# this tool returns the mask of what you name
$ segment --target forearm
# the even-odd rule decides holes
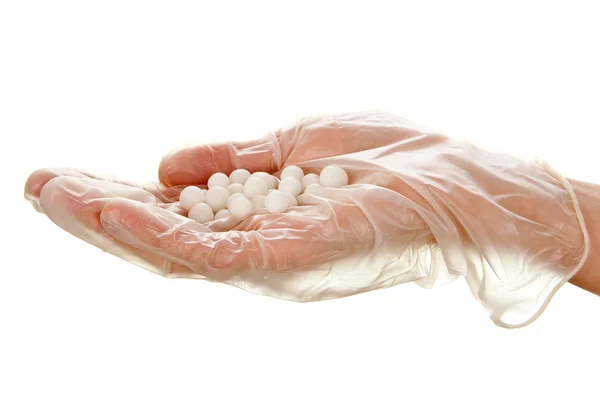
[[[595,294],[600,295],[600,185],[569,179],[574,189],[578,199],[589,235],[590,241],[590,251],[586,262],[581,269],[569,282]]]

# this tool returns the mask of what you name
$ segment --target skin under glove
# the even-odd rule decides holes
[[[307,118],[254,142],[207,145],[176,150],[163,159],[159,171],[160,184],[138,184],[108,179],[75,170],[40,170],[31,175],[25,189],[27,198],[57,225],[93,245],[164,276],[198,278],[230,284],[252,292],[297,301],[311,301],[335,298],[409,282],[432,288],[461,276],[495,323],[510,328],[528,324],[541,313],[556,290],[581,268],[589,252],[589,239],[577,198],[570,183],[545,163],[525,161],[507,155],[491,153],[391,115],[366,113]],[[283,168],[292,164],[315,174],[330,165],[340,166],[348,173],[349,185],[338,189],[322,187],[298,197],[298,205],[281,214],[255,211],[246,219],[226,218],[203,224],[187,218],[178,201],[180,190],[189,185],[205,186],[214,172],[229,173],[238,168],[278,175]]]

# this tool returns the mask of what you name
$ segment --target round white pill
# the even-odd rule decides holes
[[[276,178],[269,174],[265,172],[256,172],[250,177],[254,177],[259,178],[264,181],[267,186],[267,190],[274,189],[277,187],[277,182]]]
[[[230,195],[237,193],[243,193],[244,191],[244,187],[242,184],[238,183],[233,183],[227,186],[228,193],[229,191]]]
[[[257,195],[252,198],[251,201],[253,208],[257,210],[266,208],[265,202],[266,196],[264,195]]]
[[[314,183],[309,185],[308,185],[304,192],[306,194],[312,194],[322,188],[323,187],[319,184]]]
[[[230,206],[232,200],[238,197],[244,197],[244,194],[240,193],[233,193],[229,198],[227,202],[227,206],[228,210]]]
[[[250,200],[244,197],[237,197],[231,201],[229,210],[234,217],[239,218],[247,218],[251,213],[253,208]]]
[[[309,185],[314,184],[319,184],[320,180],[319,175],[312,173],[304,176],[301,180],[302,188],[303,193]]]
[[[257,195],[265,195],[268,189],[266,184],[264,180],[258,177],[251,176],[245,184],[244,187],[244,193],[246,197],[250,199]]]
[[[297,179],[299,181],[301,181],[304,176],[304,172],[303,171],[300,167],[296,166],[289,166],[285,168],[284,168],[282,172],[281,173],[281,180],[285,180],[284,179],[289,177]]]
[[[296,197],[291,194],[287,192],[283,192],[285,195],[288,203],[288,207],[293,207],[298,206],[298,201]]]
[[[209,205],[214,212],[216,212],[226,207],[229,196],[229,193],[225,187],[220,186],[216,186],[209,189],[205,194],[205,203]]]
[[[277,190],[268,194],[265,199],[265,205],[269,212],[274,213],[283,213],[288,209],[289,205],[289,200],[287,195],[283,192]]]
[[[301,182],[298,180],[292,177],[288,177],[283,179],[282,179],[279,185],[279,190],[284,192],[288,192],[294,196],[296,196],[300,195],[302,189]]]
[[[219,172],[214,174],[209,178],[207,185],[208,183],[208,188],[210,189],[214,187],[222,187],[226,188],[230,183],[230,180],[228,176],[222,173]]]
[[[183,208],[188,211],[196,204],[204,202],[204,198],[205,194],[203,190],[195,186],[188,186],[181,191],[179,200],[182,207]]]
[[[327,166],[321,171],[320,178],[320,184],[325,187],[334,188],[339,188],[348,185],[348,176],[346,172],[341,168],[337,166]]]
[[[215,214],[214,218],[215,220],[222,219],[229,217],[231,215],[230,211],[226,209],[222,209]]]
[[[242,185],[246,182],[251,175],[250,172],[244,169],[237,169],[232,172],[229,177],[231,183],[238,183]]]
[[[188,217],[200,223],[204,223],[212,221],[214,217],[214,213],[210,206],[204,203],[198,203],[192,207],[188,214]]]

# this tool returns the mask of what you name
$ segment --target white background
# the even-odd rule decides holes
[[[536,323],[515,331],[495,327],[461,280],[432,291],[410,284],[330,302],[297,304],[249,294],[232,287],[199,281],[166,280],[102,252],[60,230],[22,199],[23,183],[36,168],[71,166],[137,180],[153,180],[162,154],[184,143],[256,138],[309,113],[382,109],[493,149],[527,157],[542,156],[567,177],[600,182],[598,147],[600,98],[599,15],[592,2],[475,1],[355,2],[241,2],[122,1],[2,1],[0,8],[0,141],[4,209],[0,230],[2,257],[0,281],[0,399],[315,399],[460,398],[467,399],[598,398],[598,358],[600,354],[600,298],[565,284]]]

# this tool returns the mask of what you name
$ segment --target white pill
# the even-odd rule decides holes
[[[247,218],[251,213],[253,208],[250,200],[244,197],[237,197],[231,201],[229,210],[234,217],[239,218]]]
[[[226,209],[222,209],[215,214],[214,218],[215,220],[222,219],[229,217],[231,215],[230,211]]]
[[[238,197],[244,197],[244,194],[240,193],[234,193],[234,194],[230,196],[227,202],[227,206],[228,210],[230,206],[232,200]]]
[[[313,184],[308,185],[304,192],[306,194],[313,194],[323,187],[319,184],[317,184],[313,183]]]
[[[214,213],[210,206],[204,203],[198,203],[192,207],[188,214],[188,217],[200,223],[204,223],[212,221],[214,217]]]
[[[244,187],[242,184],[238,183],[233,183],[227,186],[228,193],[229,191],[230,195],[237,193],[243,193],[244,191]]]
[[[320,178],[320,185],[331,188],[339,188],[348,185],[348,176],[346,172],[341,168],[337,166],[327,166],[321,171]]]
[[[319,184],[320,180],[319,175],[312,173],[304,176],[301,181],[302,187],[302,191],[304,192],[309,185],[314,184]]]
[[[278,190],[270,193],[266,196],[265,201],[265,205],[269,212],[274,213],[283,213],[288,209],[289,205],[289,200],[287,195],[283,192]]]
[[[300,167],[296,166],[289,166],[285,168],[284,168],[281,174],[281,180],[283,180],[288,177],[294,178],[298,180],[299,181],[301,181],[304,176],[304,172],[303,171]]]
[[[244,193],[246,197],[250,199],[257,195],[265,195],[268,189],[266,184],[264,180],[258,177],[251,176],[245,184],[244,187]]]
[[[237,169],[232,172],[229,177],[231,183],[238,183],[242,185],[246,182],[251,175],[250,172],[244,169]]]
[[[225,187],[220,186],[216,186],[209,189],[205,194],[205,203],[209,205],[214,212],[216,212],[226,207],[229,196],[229,193]]]
[[[255,177],[259,178],[264,181],[267,186],[267,190],[274,189],[277,187],[277,182],[276,178],[269,174],[265,172],[257,172],[251,175],[253,176],[251,177]]]
[[[287,192],[283,192],[285,195],[288,202],[288,207],[293,207],[298,206],[298,201],[296,197],[291,194]]]
[[[179,200],[180,200],[181,207],[188,211],[196,204],[204,202],[204,198],[205,194],[203,190],[197,187],[193,186],[188,186],[181,191]]]
[[[252,198],[251,201],[253,208],[257,210],[266,208],[265,202],[266,196],[264,195],[257,195]]]
[[[294,197],[300,195],[302,189],[301,182],[298,180],[292,177],[288,177],[283,179],[282,179],[279,185],[279,190],[285,192],[291,193]]]
[[[222,173],[219,172],[214,174],[209,178],[207,185],[208,183],[208,188],[210,189],[214,187],[222,187],[226,188],[230,183],[230,180],[228,176]]]

